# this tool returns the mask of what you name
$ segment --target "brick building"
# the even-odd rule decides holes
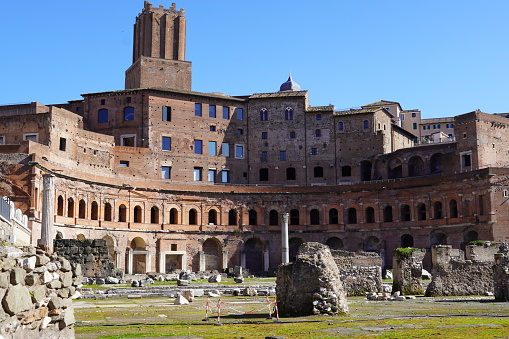
[[[402,110],[400,103],[381,100],[355,109],[338,111],[332,106],[310,107],[307,93],[289,77],[276,92],[239,96],[191,91],[191,63],[185,60],[185,12],[174,5],[167,9],[146,3],[134,27],[133,65],[126,71],[126,90],[83,94],[83,99],[49,107],[38,103],[0,107],[0,195],[8,196],[29,218],[33,245],[40,237],[43,206],[43,173],[55,175],[54,204],[54,231],[66,238],[105,239],[117,266],[130,273],[165,272],[176,269],[215,270],[241,265],[255,272],[265,272],[281,263],[280,236],[282,213],[290,213],[290,257],[294,257],[300,242],[320,241],[334,249],[374,251],[381,254],[387,266],[391,266],[393,248],[410,246],[429,249],[434,243],[461,247],[471,240],[509,240],[507,166],[509,162],[506,143],[509,138],[509,120],[503,116],[476,111],[452,117],[454,138],[427,144],[419,143],[421,115],[419,110]]]

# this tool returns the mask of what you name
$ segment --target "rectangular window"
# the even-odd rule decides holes
[[[221,146],[221,152],[222,156],[229,157],[230,155],[230,147],[229,143],[223,142]]]
[[[317,119],[315,120],[322,120],[322,115],[320,114],[316,114],[315,118]]]
[[[216,106],[214,105],[209,105],[209,117],[214,118],[216,118]]]
[[[4,145],[5,143],[5,136],[4,135],[0,135],[0,145]]]
[[[202,116],[202,104],[200,103],[195,103],[194,115],[197,116]]]
[[[462,166],[465,167],[470,167],[471,165],[471,154],[463,154],[462,157],[462,163],[463,161]]]
[[[413,128],[414,130],[417,129],[417,123],[413,123]]]
[[[136,135],[132,134],[128,134],[130,135],[121,135],[121,146],[135,147],[136,143]]]
[[[101,99],[101,101],[100,99],[101,105],[105,105],[105,99]]]
[[[338,129],[339,131],[343,131],[344,129],[344,123],[342,122],[338,122]]]
[[[235,158],[241,159],[244,158],[244,146],[242,145],[235,145]]]
[[[202,168],[200,167],[195,167],[194,170],[194,181],[202,181]]]
[[[203,153],[203,149],[202,148],[203,144],[202,140],[194,140],[194,153],[197,154],[201,154]]]
[[[237,134],[239,135],[243,135],[243,129],[237,129]]]
[[[453,128],[453,124],[452,123],[448,123],[447,125],[446,123],[446,128]]]
[[[208,144],[208,154],[214,156],[218,155],[217,154],[217,145],[216,141],[209,141]]]
[[[221,173],[221,182],[224,183],[228,183],[229,181],[229,171],[227,170],[222,170]]]
[[[261,168],[259,171],[259,176],[260,176],[259,180],[262,181],[268,181],[269,179],[269,172],[268,168]]]
[[[318,153],[317,148],[311,148],[311,155],[317,155]]]
[[[412,117],[416,117],[416,113],[412,113],[411,115]]]
[[[244,119],[243,108],[237,108],[237,118],[238,120],[242,120]]]
[[[103,123],[108,122],[108,110],[106,109],[100,109],[98,112],[98,123]]]
[[[294,131],[290,131],[289,135],[290,139],[292,139],[296,138],[296,132]]]
[[[405,118],[404,114],[399,115],[401,116],[401,120],[404,121],[405,119]]]
[[[230,117],[229,111],[229,107],[223,107],[222,114],[223,119],[229,119]]]
[[[29,141],[38,142],[38,133],[24,133],[23,138],[23,140]]]
[[[261,154],[261,161],[264,162],[268,162],[268,152],[264,151]]]
[[[440,129],[440,124],[434,124],[433,127],[433,129]]]
[[[322,133],[321,134],[321,129],[316,129],[315,132],[315,137],[321,137]]]
[[[162,117],[162,121],[171,121],[171,107],[169,106],[163,106]]]
[[[162,150],[165,151],[171,151],[171,137],[162,136]]]
[[[126,103],[131,103],[132,100],[131,97],[127,97],[126,99]]]
[[[424,125],[423,128],[423,130],[430,130],[430,126],[428,125]]]
[[[60,138],[59,146],[59,150],[61,151],[65,151],[66,149],[66,138]]]
[[[212,125],[210,125],[209,130],[213,132],[216,131],[216,126]]]
[[[286,151],[280,151],[279,158],[280,161],[286,161]]]
[[[267,139],[268,137],[268,133],[266,132],[262,132],[261,137],[263,139]]]
[[[129,167],[129,161],[122,161],[121,159],[120,163],[120,167]]]
[[[163,166],[161,167],[162,179],[171,179],[171,166]]]
[[[206,179],[210,182],[215,182],[215,178],[216,170],[214,169],[209,169],[208,172],[208,179]]]

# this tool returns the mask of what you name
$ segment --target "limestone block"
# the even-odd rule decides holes
[[[25,285],[28,286],[33,286],[36,282],[37,279],[38,281],[38,275],[33,276],[35,275],[33,273],[27,274],[25,278]]]
[[[24,281],[26,275],[26,271],[20,267],[16,267],[11,270],[10,279],[10,283],[14,285],[20,284],[20,283]]]
[[[49,273],[51,272],[45,271],[43,274],[43,283],[46,284],[52,281],[53,279],[53,274]]]
[[[74,312],[72,307],[66,309],[62,319],[59,324],[59,329],[61,330],[66,327],[73,325],[75,322]]]
[[[57,295],[62,298],[68,298],[71,294],[68,287],[63,287],[65,288],[62,288],[57,291]]]
[[[59,309],[63,307],[64,305],[64,299],[61,298],[56,296],[52,296],[48,304],[48,306],[50,310]]]
[[[53,272],[57,270],[58,270],[58,268],[56,262],[49,262],[46,266],[48,271]]]
[[[10,315],[14,315],[18,313],[26,311],[32,308],[33,306],[30,294],[28,289],[22,285],[18,284],[9,287],[6,294],[2,300],[2,304],[4,308]]]
[[[14,259],[10,258],[5,258],[1,261],[0,262],[2,266],[2,271],[9,271],[16,265],[16,261]]]
[[[46,265],[50,260],[46,255],[36,255],[36,265],[37,267]]]
[[[188,300],[189,302],[193,302],[195,297],[194,294],[194,290],[190,289],[187,289],[182,291],[182,296]]]
[[[46,329],[51,322],[52,319],[49,317],[45,317],[42,321],[40,327],[42,329]]]
[[[18,259],[18,265],[22,268],[29,272],[33,271],[36,267],[36,256],[32,256],[30,257]]]
[[[201,297],[205,295],[203,294],[205,294],[203,289],[194,289],[194,296],[197,297]]]
[[[70,262],[65,258],[61,257],[60,256],[59,261],[61,265],[61,271],[66,272],[71,271],[72,269]]]
[[[189,302],[184,296],[180,295],[178,295],[174,302],[174,305],[180,305],[189,304]]]
[[[7,272],[3,273],[0,273],[0,289],[7,289],[9,285],[9,281],[8,274]]]
[[[254,296],[258,295],[257,290],[251,287],[247,287],[243,290],[242,295],[245,296]]]
[[[47,287],[44,285],[38,285],[31,291],[32,293],[32,299],[34,303],[37,303],[46,297]]]
[[[58,289],[62,287],[62,282],[61,282],[58,280],[53,280],[47,284],[46,285],[50,288],[54,289]]]
[[[73,282],[72,273],[71,271],[67,271],[69,272],[61,273],[60,275],[60,279],[62,283],[62,287],[67,287],[71,286]]]

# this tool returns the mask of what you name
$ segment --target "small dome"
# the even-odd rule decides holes
[[[301,89],[299,85],[295,82],[293,80],[291,74],[290,74],[287,81],[280,86],[280,91],[300,91]]]

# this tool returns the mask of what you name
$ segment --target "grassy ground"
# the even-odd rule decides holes
[[[222,297],[222,312],[219,326],[217,322],[217,313],[209,313],[210,321],[204,321],[207,298],[197,298],[192,304],[179,306],[173,305],[173,299],[164,298],[100,300],[78,300],[74,302],[76,321],[76,338],[167,338],[171,337],[212,339],[217,338],[262,338],[273,335],[291,338],[459,338],[509,338],[509,302],[496,302],[490,297],[428,298],[420,297],[402,302],[372,302],[359,297],[349,299],[350,314],[346,316],[313,316],[290,318],[282,318],[279,323],[272,319],[268,319],[268,307],[265,297]],[[215,312],[218,298],[210,299],[210,308]]]

